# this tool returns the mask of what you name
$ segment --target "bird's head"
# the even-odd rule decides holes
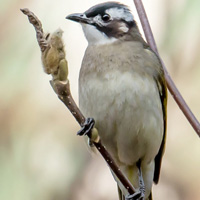
[[[114,42],[130,34],[130,30],[132,30],[132,28],[136,28],[137,31],[137,26],[132,14],[131,14],[130,10],[127,6],[120,3],[114,2],[105,2],[107,3],[102,3],[94,6],[89,9],[83,13],[77,13],[68,15],[66,18],[67,19],[75,21],[81,23],[85,36],[88,41],[89,44],[105,44]]]

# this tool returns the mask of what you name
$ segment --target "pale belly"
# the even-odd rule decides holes
[[[136,74],[124,73],[117,72],[115,73],[110,73],[103,77],[90,76],[90,78],[85,81],[81,81],[79,85],[79,96],[80,107],[86,117],[92,117],[95,119],[97,128],[102,142],[111,154],[117,163],[128,165],[133,165],[140,159],[147,163],[151,162],[155,157],[159,150],[163,135],[163,113],[158,90],[156,84],[153,79],[141,77]]]

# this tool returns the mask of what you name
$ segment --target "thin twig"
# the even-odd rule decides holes
[[[45,40],[44,34],[41,22],[40,21],[35,14],[28,9],[26,8],[22,9],[20,9],[24,14],[28,16],[29,22],[34,26],[36,33],[37,40],[41,50],[43,53],[46,50],[47,46],[44,42]]]
[[[157,54],[160,59],[165,73],[165,77],[167,84],[167,86],[171,94],[175,100],[179,107],[182,111],[200,138],[200,124],[188,106],[177,88],[174,83],[169,74],[162,60],[159,55],[155,41],[146,13],[143,5],[141,0],[134,0],[135,6],[137,10],[139,16],[144,32],[146,39],[152,50]]]
[[[56,93],[61,101],[65,104],[79,124],[81,125],[82,127],[86,119],[81,112],[75,102],[71,94],[70,89],[70,85],[68,80],[64,82],[57,80],[51,80],[50,83]],[[94,145],[100,153],[106,162],[127,190],[128,191],[130,195],[135,193],[136,191],[135,189],[130,182],[118,167],[111,156],[107,151],[103,145],[102,146],[101,141],[97,142],[94,142]],[[38,42],[42,52],[45,51],[46,46],[45,39],[44,35],[43,34],[42,25],[38,18],[30,11],[27,9],[21,9],[21,10],[24,14],[28,16],[30,23],[33,24],[37,34],[36,35]],[[90,135],[87,136],[90,137]],[[44,46],[42,45],[45,44]]]

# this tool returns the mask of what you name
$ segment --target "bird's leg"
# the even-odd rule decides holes
[[[136,165],[137,165],[138,169],[139,184],[139,190],[141,193],[141,200],[144,200],[145,196],[145,186],[142,174],[141,165],[141,160],[139,160]]]
[[[127,195],[125,198],[125,200],[144,200],[145,198],[145,187],[143,178],[141,168],[141,161],[139,160],[136,165],[137,165],[138,169],[139,185],[139,191],[138,191],[132,195]]]

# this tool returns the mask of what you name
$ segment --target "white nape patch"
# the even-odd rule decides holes
[[[120,22],[119,30],[123,31],[122,32],[126,33],[130,30],[129,29],[126,25],[126,24],[122,22],[121,24]]]
[[[128,11],[122,8],[110,8],[112,9],[107,9],[106,12],[108,14],[114,19],[123,19],[128,22],[129,22],[134,20],[133,15]]]
[[[117,41],[117,39],[112,37],[112,38],[107,37],[105,33],[99,31],[95,26],[87,24],[81,24],[82,26],[83,31],[86,38],[89,44],[95,44],[100,45],[112,43],[116,41]]]

